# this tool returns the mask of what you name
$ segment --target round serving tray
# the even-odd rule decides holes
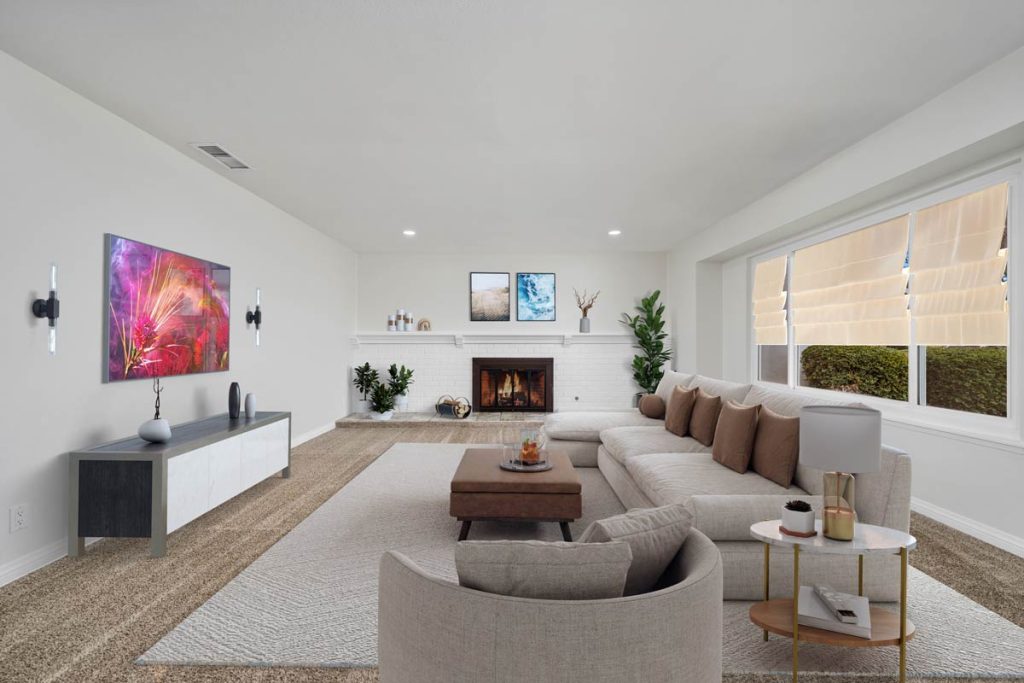
[[[543,472],[553,469],[553,464],[550,460],[541,462],[534,464],[525,464],[517,459],[510,459],[508,460],[503,460],[500,464],[501,469],[509,471],[520,472]]]

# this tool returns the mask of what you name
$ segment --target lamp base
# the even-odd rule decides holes
[[[854,539],[856,514],[854,507],[855,480],[852,474],[838,472],[826,472],[823,477],[824,489],[824,506],[822,516],[822,528],[824,536],[833,540],[850,541]]]

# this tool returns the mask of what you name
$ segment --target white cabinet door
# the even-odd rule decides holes
[[[209,508],[209,462],[207,452],[209,446],[170,458],[167,465],[167,532],[170,533],[205,513]]]
[[[264,427],[246,432],[242,436],[241,467],[241,489],[245,490],[281,470],[288,465],[288,420],[280,420]]]
[[[209,510],[239,494],[243,489],[241,483],[241,460],[242,438],[234,437],[216,443],[203,449],[208,453],[209,463]]]

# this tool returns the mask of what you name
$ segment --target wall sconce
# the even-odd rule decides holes
[[[32,304],[31,309],[34,315],[38,318],[47,318],[49,326],[49,352],[52,356],[56,351],[56,321],[59,316],[60,303],[57,297],[57,268],[56,264],[51,264],[50,271],[50,278],[49,297],[46,299],[36,299]]]
[[[256,293],[256,302],[254,310],[247,310],[246,315],[246,322],[250,325],[255,325],[255,334],[256,346],[260,347],[260,331],[262,322],[261,299],[261,292],[260,288],[257,288]]]

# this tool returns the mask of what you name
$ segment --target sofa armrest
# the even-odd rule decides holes
[[[780,518],[782,505],[791,500],[803,500],[810,504],[816,514],[820,517],[823,506],[822,496],[795,493],[790,495],[697,495],[690,498],[686,505],[694,517],[694,526],[714,541],[751,541],[750,526],[757,522]]]

